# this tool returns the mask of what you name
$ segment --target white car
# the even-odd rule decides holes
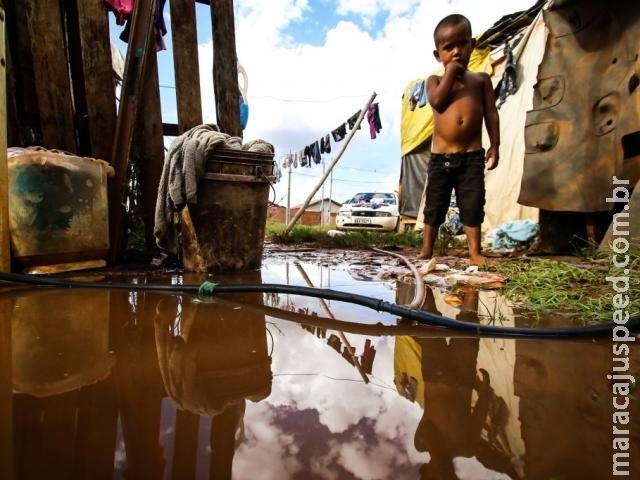
[[[395,193],[389,193],[368,192],[357,194],[351,199],[343,204],[339,210],[336,219],[336,226],[338,230],[367,230],[396,231],[399,223],[400,214],[399,216],[398,198]]]

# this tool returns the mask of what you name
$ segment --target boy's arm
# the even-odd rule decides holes
[[[484,118],[490,144],[486,154],[486,160],[488,163],[488,170],[492,170],[498,165],[499,159],[500,132],[498,111],[496,105],[495,96],[492,84],[489,75],[483,73],[483,100]]]
[[[433,75],[428,78],[426,86],[427,90],[427,98],[432,108],[437,112],[441,112],[447,108],[455,81],[457,76],[464,74],[464,67],[458,62],[450,62],[445,68],[444,74],[440,77]]]

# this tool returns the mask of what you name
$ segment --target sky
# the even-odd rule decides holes
[[[283,206],[296,206],[310,199],[331,198],[340,203],[363,191],[391,192],[398,189],[401,162],[400,143],[400,116],[402,95],[408,83],[431,74],[439,65],[433,55],[433,29],[440,19],[449,13],[462,13],[471,20],[474,35],[480,34],[503,16],[533,6],[536,0],[492,0],[488,2],[473,0],[271,0],[235,0],[234,5],[237,59],[247,73],[248,87],[246,94],[249,111],[248,121],[243,137],[244,142],[261,139],[274,145],[276,159],[282,174],[270,195],[270,200]],[[299,151],[330,133],[365,106],[373,94],[378,104],[382,129],[372,140],[366,117],[348,145],[345,140],[337,142],[330,138],[331,152],[323,154],[321,163],[309,167],[281,168],[287,154]],[[216,123],[212,73],[213,55],[209,6],[196,4],[203,123]],[[158,52],[163,122],[177,123],[170,30],[164,39],[169,50]],[[323,186],[318,183],[342,150],[339,158]],[[117,37],[122,27],[116,26],[110,14],[113,36]],[[166,24],[171,27],[168,1],[164,11]],[[126,56],[126,44],[117,42],[122,53]]]

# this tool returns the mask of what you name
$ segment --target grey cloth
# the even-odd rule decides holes
[[[241,137],[233,137],[220,131],[216,124],[203,124],[193,128],[173,140],[165,157],[156,200],[154,234],[158,247],[174,254],[178,253],[179,245],[176,226],[175,213],[179,212],[189,203],[195,203],[197,192],[197,185],[205,170],[206,158],[212,154],[214,150],[221,147],[238,150],[257,151],[265,153],[274,153],[273,145],[261,140],[255,140],[243,146]]]

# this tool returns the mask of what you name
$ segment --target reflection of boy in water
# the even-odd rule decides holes
[[[424,412],[414,437],[415,446],[418,451],[429,452],[431,458],[429,463],[421,467],[421,479],[456,479],[452,461],[455,456],[473,456],[474,441],[472,435],[471,395],[476,379],[476,362],[479,349],[479,338],[451,338],[448,343],[446,338],[416,338],[422,350],[422,374],[424,382]],[[472,290],[465,294],[458,319],[477,322],[478,291]],[[433,292],[427,287],[427,298],[422,310],[440,313],[436,308]]]
[[[490,451],[489,445],[481,441],[481,432],[485,423],[487,408],[486,401],[489,384],[488,374],[483,369],[481,381],[477,376],[476,367],[480,338],[415,338],[421,348],[421,366],[424,385],[424,411],[414,437],[416,450],[429,453],[431,460],[420,468],[421,479],[436,479],[441,480],[456,479],[453,463],[454,457],[470,457],[475,456],[488,467],[501,471],[510,471],[510,463],[500,455]],[[463,301],[458,319],[478,323],[478,293],[477,289],[470,288],[462,291]],[[422,310],[438,313],[432,291],[427,287],[427,297]],[[472,390],[478,389],[478,400],[472,410]]]

